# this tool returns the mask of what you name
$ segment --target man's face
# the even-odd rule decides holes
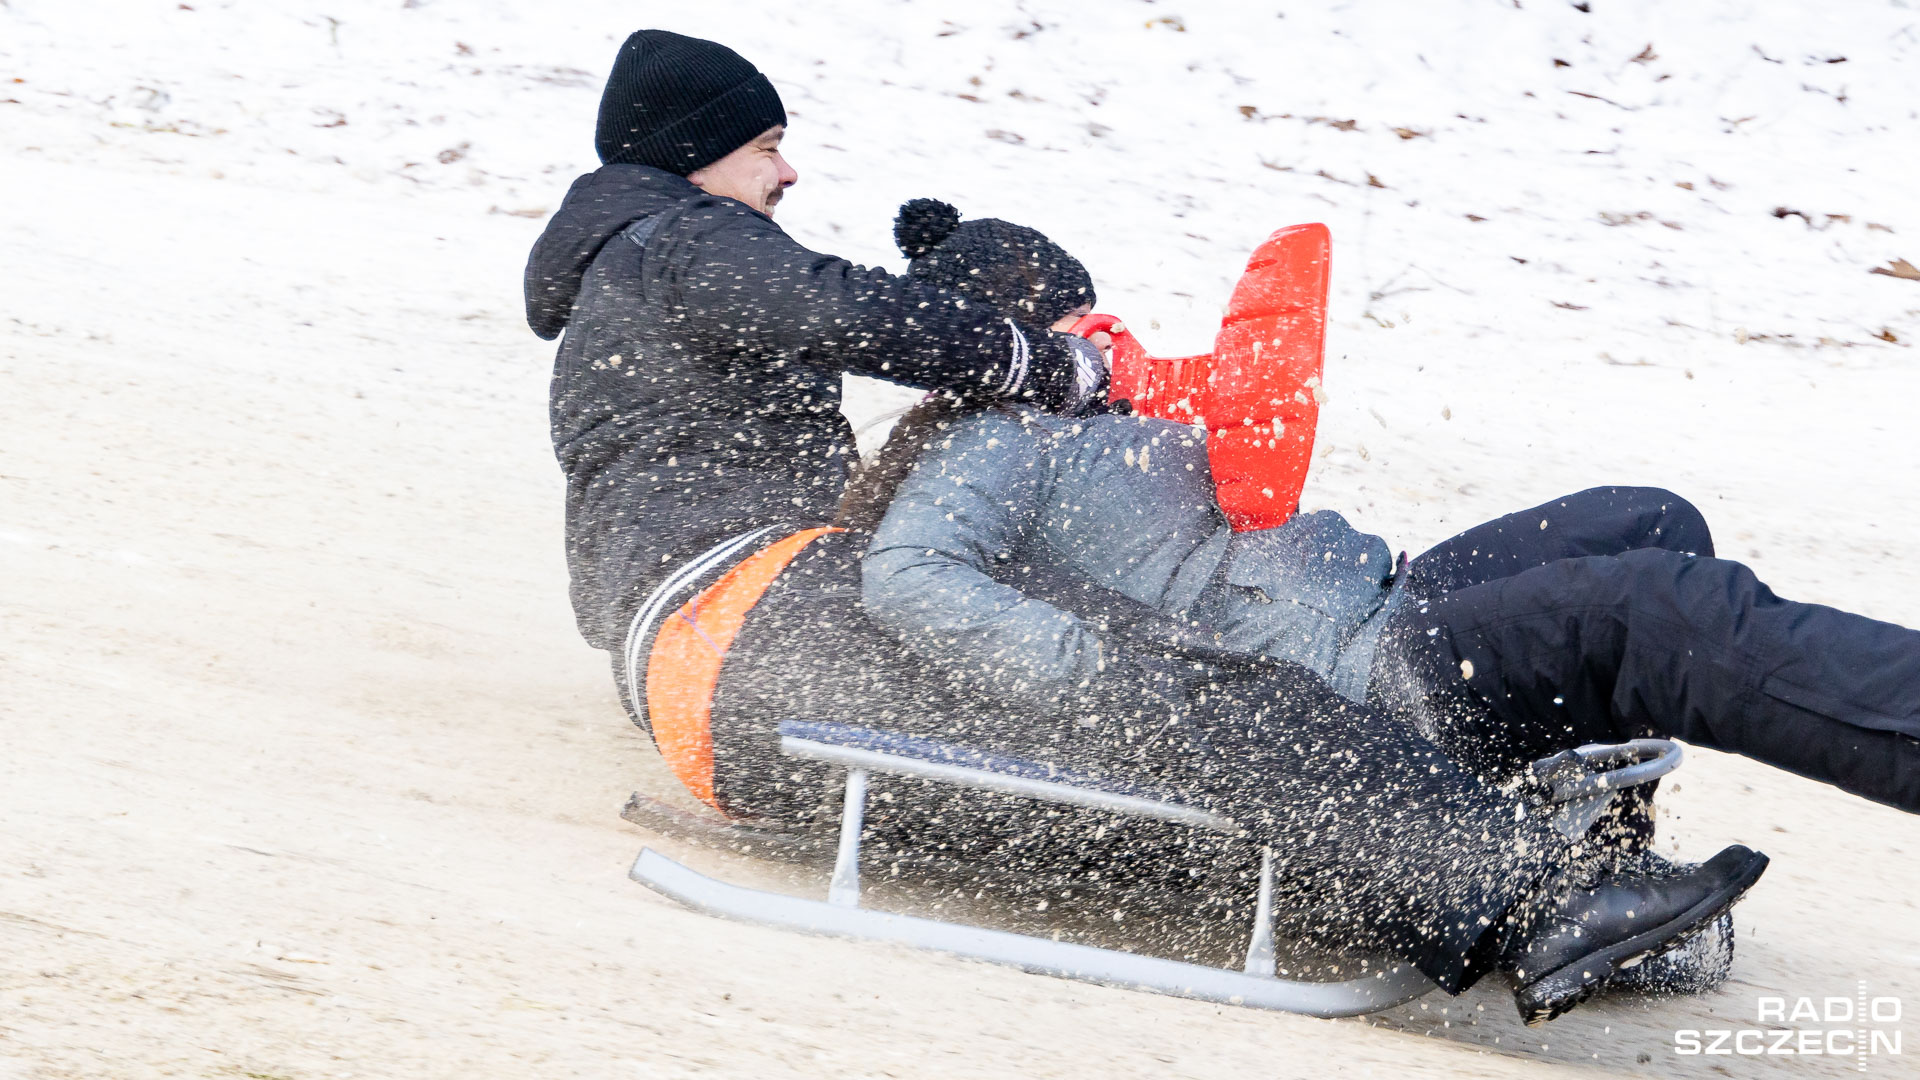
[[[709,193],[735,199],[770,217],[787,188],[797,182],[798,174],[784,159],[779,149],[784,133],[784,126],[776,125],[726,156],[690,174],[687,179]]]

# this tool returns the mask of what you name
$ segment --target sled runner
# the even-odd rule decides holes
[[[1272,924],[1272,851],[1263,847],[1254,913],[1244,963],[1239,971],[861,907],[861,842],[870,786],[875,775],[899,777],[1173,824],[1231,836],[1242,832],[1232,820],[1154,792],[1033,762],[994,755],[932,739],[824,722],[787,721],[780,725],[780,749],[788,756],[844,768],[845,789],[825,901],[726,884],[644,847],[629,872],[633,880],[707,914],[812,934],[897,943],[1070,979],[1207,1001],[1331,1018],[1367,1014],[1410,1001],[1434,986],[1409,964],[1361,961],[1359,975],[1341,981],[1319,982],[1279,978]],[[1535,763],[1527,780],[1533,800],[1568,837],[1584,833],[1618,791],[1665,776],[1680,764],[1681,748],[1667,740],[1637,740],[1625,744],[1584,746]],[[787,833],[695,816],[635,794],[622,816],[642,826],[700,841],[790,857],[823,854],[830,844],[826,831]]]

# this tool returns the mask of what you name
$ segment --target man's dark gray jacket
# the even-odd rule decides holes
[[[843,371],[972,395],[1060,399],[1073,376],[1073,348],[1055,335],[1025,336],[1003,318],[946,291],[805,249],[762,214],[733,199],[709,195],[679,176],[644,166],[612,164],[577,180],[530,255],[524,280],[528,324],[544,339],[563,333],[551,384],[551,434],[567,483],[567,550],[575,613],[583,636],[598,648],[618,649],[638,598],[673,569],[730,537],[764,525],[822,525],[831,519],[855,451],[851,431],[839,409]]]

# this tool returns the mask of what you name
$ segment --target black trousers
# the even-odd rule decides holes
[[[754,609],[726,657],[712,705],[716,794],[731,813],[780,818],[808,815],[822,804],[824,771],[779,755],[776,727],[783,718],[814,719],[903,731],[1107,776],[1226,813],[1275,852],[1277,929],[1322,947],[1408,959],[1446,988],[1455,991],[1478,975],[1487,950],[1474,948],[1515,902],[1554,881],[1568,858],[1565,841],[1504,794],[1475,778],[1402,721],[1339,697],[1304,667],[1200,671],[1199,692],[1172,696],[1160,676],[1115,654],[1100,683],[1049,715],[1020,714],[929,666],[871,623],[860,610],[857,560],[866,538],[841,534],[820,539],[794,560]],[[1089,853],[1091,869],[1151,877],[1155,863],[1180,861],[1155,828],[980,795],[964,808],[911,782],[885,781],[871,812],[877,857],[896,838],[904,846],[941,846],[997,863],[1025,857],[1011,834]],[[1185,865],[1159,868],[1184,877]]]
[[[1461,763],[1492,778],[1574,744],[1667,735],[1747,756],[1911,812],[1920,809],[1920,633],[1896,625],[1777,597],[1743,564],[1715,558],[1709,532],[1697,509],[1670,492],[1643,488],[1597,488],[1476,526],[1422,555],[1409,566],[1411,599],[1386,629],[1375,683],[1377,699],[1406,711]]]

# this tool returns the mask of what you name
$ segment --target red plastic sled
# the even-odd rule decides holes
[[[1085,336],[1103,330],[1113,337],[1111,400],[1130,400],[1136,414],[1203,426],[1208,430],[1208,452],[1219,505],[1236,532],[1270,528],[1286,522],[1297,509],[1311,459],[1319,408],[1329,276],[1330,234],[1325,224],[1311,223],[1276,230],[1252,255],[1229,300],[1212,353],[1178,358],[1154,358],[1114,315],[1092,314],[1078,321],[1072,331]]]

